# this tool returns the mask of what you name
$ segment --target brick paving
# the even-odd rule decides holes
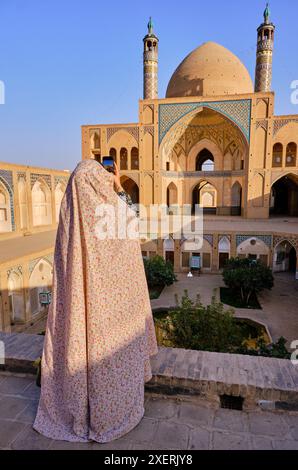
[[[80,443],[70,443],[63,441],[56,441],[43,437],[32,429],[32,425],[38,405],[39,389],[36,385],[32,376],[2,373],[0,377],[0,449],[53,449],[126,450],[140,449],[149,450],[225,449],[246,450],[257,449],[298,450],[298,413],[292,412],[238,411],[218,408],[217,404],[195,397],[170,397],[146,393],[145,408],[145,415],[139,425],[122,438],[110,443],[100,444],[93,442],[84,444]]]

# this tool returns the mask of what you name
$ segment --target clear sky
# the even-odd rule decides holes
[[[159,55],[159,97],[164,97],[168,81],[175,68],[188,53],[202,43],[211,40],[219,43],[231,50],[243,61],[254,79],[256,40],[256,29],[262,21],[266,1],[260,0],[183,0],[153,0],[149,1],[131,0],[102,1],[98,0],[0,0],[0,80],[5,83],[5,104],[0,106],[0,161],[72,170],[81,157],[81,142],[80,125],[85,124],[138,122],[138,101],[142,96],[142,43],[149,15],[153,17],[154,29],[160,40]],[[298,114],[298,105],[291,104],[291,82],[298,79],[297,25],[298,11],[298,0],[271,0],[270,5],[273,21],[277,28],[275,41],[273,87],[276,94],[276,114]]]

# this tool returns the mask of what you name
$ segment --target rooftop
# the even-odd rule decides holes
[[[144,417],[137,427],[120,439],[104,444],[92,442],[88,443],[72,443],[64,441],[55,441],[42,436],[32,429],[32,424],[35,418],[40,390],[35,384],[34,378],[28,375],[12,374],[14,375],[0,375],[0,449],[31,450],[54,449],[119,450],[148,450],[153,449],[172,450],[201,449],[228,450],[259,449],[298,450],[298,413],[291,412],[238,411],[234,410],[222,409],[207,401],[192,397],[171,397],[149,393],[145,393],[145,413]]]
[[[0,241],[0,264],[9,262],[13,260],[34,254],[38,255],[38,252],[48,249],[54,248],[55,241],[57,230],[51,230],[24,236],[20,236]]]

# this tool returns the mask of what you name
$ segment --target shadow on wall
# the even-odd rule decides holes
[[[15,279],[14,289],[5,289],[1,291],[0,298],[0,330],[9,333],[11,332],[20,333],[24,331],[30,333],[30,327],[33,327],[34,333],[40,333],[44,330],[44,326],[40,328],[40,332],[35,330],[34,325],[47,315],[49,305],[40,303],[40,293],[47,293],[51,292],[51,287],[42,286],[30,288],[23,288],[17,286],[18,279]]]

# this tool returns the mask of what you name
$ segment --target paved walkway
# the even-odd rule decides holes
[[[146,394],[145,409],[145,415],[139,425],[122,438],[107,444],[89,443],[85,444],[51,440],[40,435],[31,428],[36,412],[40,390],[35,384],[32,377],[16,375],[0,375],[0,449],[28,449],[32,450],[43,449],[60,449],[117,450],[150,449],[173,450],[200,449],[248,450],[255,449],[298,450],[298,413],[290,413],[255,411],[248,412],[220,409],[213,404],[197,399],[182,398],[178,399],[161,396]]]
[[[262,307],[262,310],[236,308],[235,313],[237,317],[248,318],[266,324],[274,341],[278,340],[280,336],[284,336],[288,340],[288,344],[298,339],[298,283],[292,274],[285,273],[275,274],[275,283],[274,288],[270,291],[265,291],[258,297]],[[221,275],[204,274],[199,277],[187,278],[187,274],[178,274],[178,281],[170,286],[165,288],[159,298],[151,301],[152,308],[166,308],[175,306],[175,294],[177,293],[180,298],[186,288],[191,298],[195,300],[197,293],[200,293],[202,304],[209,304],[215,288],[217,291],[217,296],[219,296],[219,287],[224,285]]]

